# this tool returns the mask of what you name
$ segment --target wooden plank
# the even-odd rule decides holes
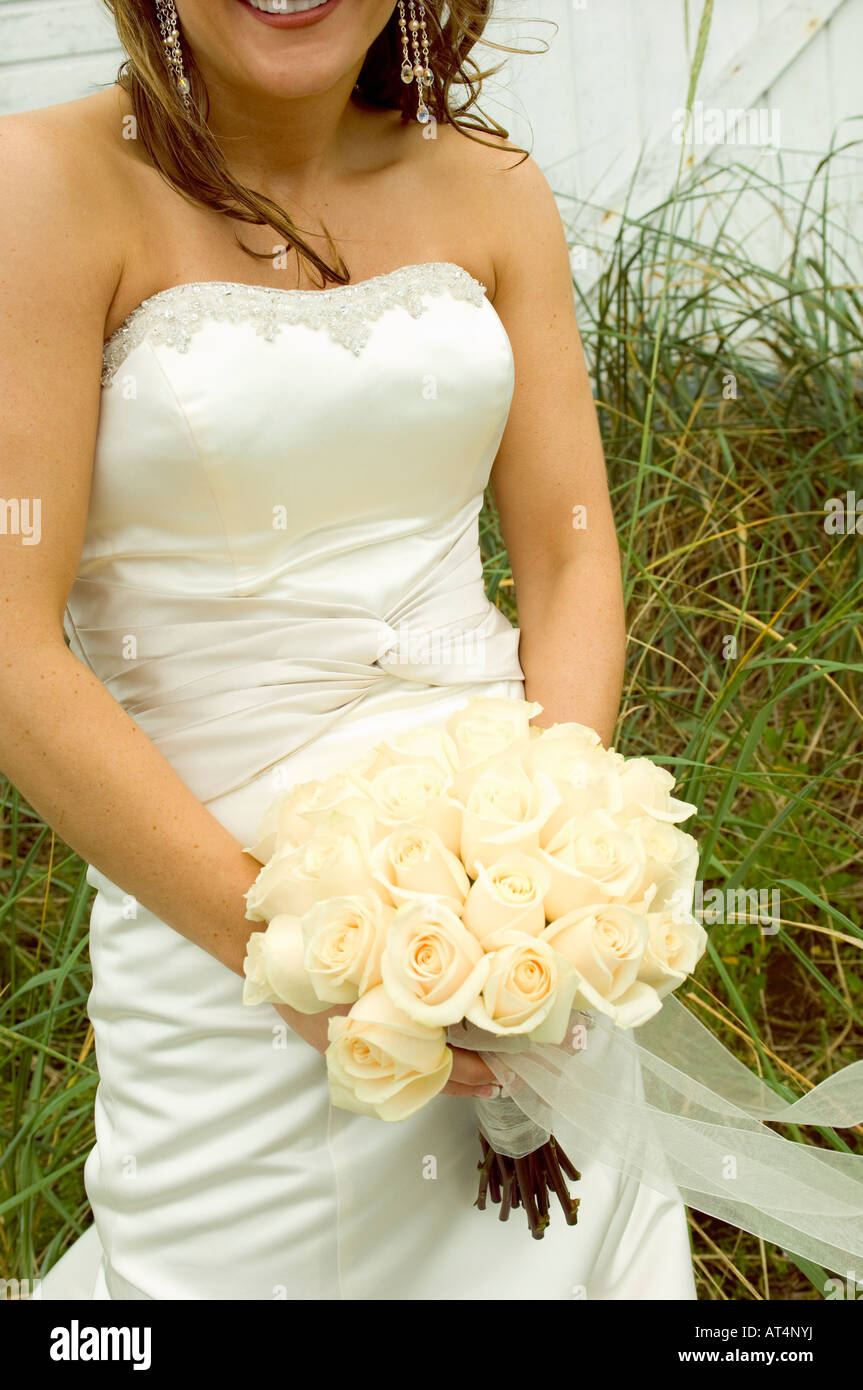
[[[483,84],[481,108],[506,128],[514,142],[529,150],[544,167],[544,157],[553,158],[552,145],[542,124],[536,124],[537,104],[534,100],[534,78],[539,68],[543,75],[543,92],[546,100],[553,91],[553,119],[555,128],[572,126],[574,119],[576,94],[569,63],[569,48],[566,35],[567,13],[561,16],[559,0],[536,0],[527,15],[518,12],[520,0],[498,0],[485,36],[493,42],[529,50],[525,53],[507,54],[487,45],[479,45],[476,51],[477,60],[484,69],[506,60],[501,74]]]
[[[748,110],[762,106],[764,96],[842,7],[847,0],[791,0],[779,16],[774,15],[760,27],[724,67],[714,81],[696,94],[704,109]],[[632,190],[629,176],[603,198],[599,207],[581,211],[578,220],[578,239],[590,242],[600,235],[603,241],[616,234],[620,214],[629,196],[630,215],[636,215],[659,202],[671,191],[679,162],[681,146],[672,139],[673,117],[669,111],[669,117],[647,142],[636,188]],[[688,151],[690,166],[696,165],[715,145],[692,145]],[[753,158],[769,157],[750,145]]]
[[[641,94],[643,65],[633,24],[633,0],[617,0],[617,3],[590,4],[576,13],[570,57],[570,63],[579,95],[579,124],[567,134],[576,151],[573,167],[577,177],[561,187],[561,191],[578,197],[601,198],[603,186],[616,185],[632,165],[645,134]]]
[[[81,55],[39,63],[16,65],[3,70],[0,85],[0,115],[35,109],[72,100],[94,93],[99,87],[114,82],[122,55],[118,49],[115,53],[107,52]]]
[[[106,8],[89,0],[39,0],[35,3],[20,3],[4,4],[0,12],[0,66],[7,66],[53,58],[61,58],[119,48],[116,33]]]
[[[550,51],[512,59],[512,76],[488,85],[483,94],[483,106],[500,119],[506,109],[514,138],[525,144],[533,140],[532,153],[558,192],[594,191],[597,167],[606,175],[613,166],[621,178],[639,145],[638,58],[627,21],[631,0],[604,0],[599,6],[592,0],[528,0],[496,0],[490,36],[511,44],[536,46],[537,38],[550,44]],[[558,27],[556,34],[550,24],[533,21],[553,20]]]
[[[52,58],[71,57],[79,53],[99,53],[107,49],[118,49],[117,34],[105,7],[95,6],[87,0],[60,0],[59,4],[46,0],[39,0],[39,4],[17,4],[0,9],[0,67]]]

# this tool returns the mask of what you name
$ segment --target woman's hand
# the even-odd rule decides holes
[[[442,1094],[471,1098],[482,1098],[496,1094],[500,1088],[493,1074],[482,1060],[477,1052],[453,1047],[453,1065],[449,1081],[443,1089]],[[338,1005],[324,1012],[310,1015],[300,1013],[284,1005],[275,1005],[276,1011],[303,1040],[322,1054],[326,1052],[328,1044],[328,1022],[331,1017],[349,1014],[350,1005]]]
[[[474,1098],[485,1098],[499,1093],[500,1086],[493,1074],[476,1051],[461,1049],[452,1046],[453,1066],[449,1081],[443,1089],[444,1094]]]

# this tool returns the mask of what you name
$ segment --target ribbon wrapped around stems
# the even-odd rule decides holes
[[[700,1210],[841,1274],[863,1266],[863,1157],[788,1140],[767,1127],[766,1122],[845,1128],[863,1122],[863,1061],[853,1063],[789,1104],[739,1061],[676,998],[668,997],[659,1013],[636,1030],[619,1030],[605,1016],[574,1014],[568,1040],[559,1046],[533,1044],[526,1038],[494,1038],[466,1024],[448,1030],[449,1043],[478,1051],[504,1089],[502,1100],[476,1103],[482,1133],[497,1152],[516,1158],[531,1152],[553,1134],[579,1167],[591,1159]]]

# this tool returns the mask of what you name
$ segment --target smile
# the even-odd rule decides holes
[[[302,27],[319,22],[340,5],[341,0],[237,0],[256,19],[272,27],[285,28]]]

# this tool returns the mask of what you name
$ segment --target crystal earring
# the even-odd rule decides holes
[[[155,0],[156,17],[162,37],[168,69],[175,82],[176,88],[187,111],[191,109],[191,85],[185,74],[180,39],[178,15],[173,0]]]
[[[430,121],[430,114],[425,101],[424,90],[433,84],[433,74],[429,66],[429,43],[422,0],[408,0],[409,18],[406,14],[404,0],[398,0],[399,23],[403,53],[403,61],[401,69],[401,79],[407,85],[416,79],[417,89],[417,121],[424,125]],[[414,53],[411,59],[411,47]]]

